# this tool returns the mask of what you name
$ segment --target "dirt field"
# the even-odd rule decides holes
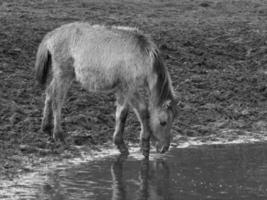
[[[33,166],[45,162],[70,157],[79,156],[79,151],[73,146],[78,145],[86,145],[92,148],[111,140],[113,131],[114,119],[114,99],[113,95],[94,94],[83,91],[78,84],[74,84],[69,94],[63,110],[64,117],[63,126],[69,137],[69,141],[74,144],[70,148],[48,142],[47,137],[40,132],[41,117],[44,100],[43,91],[34,84],[33,69],[37,47],[44,35],[49,31],[62,24],[80,20],[98,24],[136,26],[150,34],[163,52],[166,64],[170,72],[174,87],[180,98],[179,113],[173,129],[173,135],[200,136],[206,136],[212,134],[220,134],[226,130],[235,130],[235,134],[244,134],[244,130],[264,134],[267,129],[267,80],[267,46],[266,42],[267,32],[267,1],[263,0],[163,0],[100,0],[0,0],[0,178],[11,179],[18,174],[32,170],[28,166]],[[135,117],[132,113],[128,120],[126,131],[126,137],[128,141],[137,142],[139,125]]]

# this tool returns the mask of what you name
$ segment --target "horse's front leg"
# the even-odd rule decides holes
[[[141,150],[144,156],[147,157],[149,156],[150,146],[150,141],[151,131],[149,123],[149,114],[148,107],[145,101],[139,94],[135,94],[132,99],[131,97],[130,103],[133,108],[138,118],[141,125],[140,140],[140,142]]]
[[[129,107],[127,102],[121,95],[117,95],[116,110],[115,123],[115,130],[113,135],[113,139],[114,143],[118,148],[121,153],[121,154],[125,154],[127,155],[129,154],[128,149],[125,143],[124,144],[123,136],[125,124],[127,118]]]

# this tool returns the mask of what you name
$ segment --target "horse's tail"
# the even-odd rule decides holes
[[[35,70],[35,77],[37,81],[41,86],[45,85],[48,77],[49,71],[51,67],[51,54],[47,47],[46,46],[44,42],[42,42],[39,47],[37,53],[36,57]]]

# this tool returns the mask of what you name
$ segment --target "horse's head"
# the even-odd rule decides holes
[[[175,101],[171,100],[166,100],[160,107],[156,107],[150,110],[150,124],[152,132],[152,137],[157,141],[156,144],[157,151],[164,153],[169,149],[171,137],[171,129],[172,123],[175,117],[176,105]]]

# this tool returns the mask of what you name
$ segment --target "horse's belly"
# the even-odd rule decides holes
[[[103,91],[103,92],[107,91],[107,92],[115,89],[118,85],[118,78],[116,81],[115,77],[111,78],[113,77],[108,76],[104,73],[100,71],[89,68],[85,68],[83,69],[77,69],[75,72],[76,76],[76,80],[81,83],[82,87],[90,91]]]
[[[114,84],[112,82],[108,81],[105,79],[95,74],[91,74],[87,73],[86,75],[84,74],[80,76],[78,74],[76,77],[77,81],[81,83],[82,87],[90,91],[108,91],[113,89],[114,88]]]

